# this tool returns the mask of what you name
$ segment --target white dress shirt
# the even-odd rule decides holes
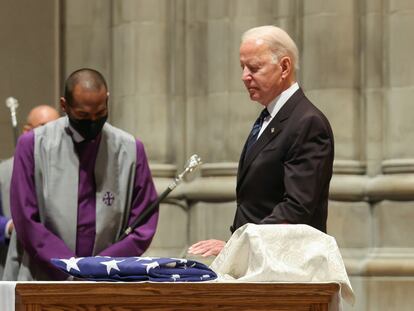
[[[272,120],[288,100],[299,88],[299,86],[297,82],[293,83],[289,88],[284,91],[271,102],[267,107],[267,109],[270,115],[264,119],[262,126],[258,135],[258,139],[267,126]]]

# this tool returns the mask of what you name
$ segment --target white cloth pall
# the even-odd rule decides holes
[[[336,240],[332,237],[308,225],[264,225],[246,224],[235,231],[221,252],[210,266],[218,275],[220,281],[258,282],[319,283],[340,283],[340,296],[333,299],[337,300],[336,306],[330,305],[330,310],[342,310],[341,297],[353,306],[355,298]]]

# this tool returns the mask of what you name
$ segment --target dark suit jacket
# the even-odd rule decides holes
[[[330,178],[331,180],[334,155],[334,142],[332,130],[328,121],[321,111],[316,108],[305,96],[300,88],[291,97],[268,125],[246,156],[244,147],[239,164],[237,180],[237,209],[231,231],[235,230],[246,223],[265,224],[279,224],[283,223],[298,224],[308,224],[326,233],[327,210]]]

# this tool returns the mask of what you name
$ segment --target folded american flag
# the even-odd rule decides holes
[[[98,256],[94,257],[82,257],[66,259],[51,258],[51,262],[61,270],[77,278],[86,279],[96,281],[144,281],[167,282],[192,282],[213,280],[217,277],[216,273],[202,263],[190,260],[177,258],[143,257],[115,257]]]

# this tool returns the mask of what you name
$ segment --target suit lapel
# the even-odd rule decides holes
[[[265,146],[271,142],[282,131],[284,127],[284,121],[289,118],[297,103],[304,95],[300,87],[289,99],[282,108],[268,125],[255,144],[251,148],[248,154],[246,156],[246,143],[245,143],[239,163],[237,178],[237,190],[238,190],[251,164]]]
[[[276,137],[281,131],[283,127],[276,116],[268,125],[264,131],[258,139],[251,148],[246,156],[246,143],[243,150],[239,165],[238,180],[238,184],[241,182],[247,171],[250,165],[264,147]]]

